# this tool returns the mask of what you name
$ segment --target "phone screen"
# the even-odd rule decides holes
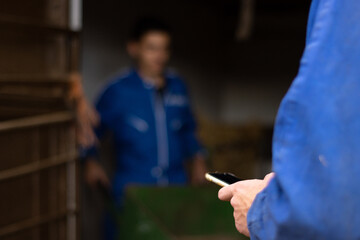
[[[230,185],[239,181],[241,181],[242,180],[238,178],[234,175],[230,173],[209,173],[209,175],[210,175],[217,179],[221,180],[221,181],[226,183]]]

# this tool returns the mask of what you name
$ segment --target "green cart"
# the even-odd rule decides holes
[[[172,187],[166,188],[144,187],[131,187],[127,189],[124,208],[118,218],[120,234],[119,239],[144,240],[148,239],[161,240],[185,240],[216,239],[220,240],[235,239],[248,239],[236,231],[233,218],[233,211],[229,203],[221,202],[217,197],[218,188],[208,186],[206,187]]]

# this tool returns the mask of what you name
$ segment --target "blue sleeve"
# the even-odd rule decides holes
[[[106,132],[108,131],[111,126],[111,122],[115,113],[116,105],[115,107],[116,89],[116,85],[113,83],[106,87],[103,91],[95,105],[98,113],[100,117],[100,122],[98,126],[94,130],[98,140],[101,141]],[[91,157],[98,159],[98,145],[93,146],[83,150],[82,157],[85,160]]]
[[[249,231],[252,239],[275,239],[279,240],[314,239],[360,239],[360,163],[359,159],[360,153],[360,51],[360,0],[314,0],[310,18],[312,25],[298,75],[280,106],[276,122],[273,143],[273,170],[277,175],[264,190],[256,198],[247,215]]]

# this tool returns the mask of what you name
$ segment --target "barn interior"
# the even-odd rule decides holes
[[[218,188],[210,183],[200,186],[139,186],[129,189],[127,203],[121,211],[117,210],[112,201],[101,189],[90,188],[84,181],[84,163],[81,159],[81,148],[77,134],[82,127],[79,118],[77,100],[80,93],[92,107],[110,79],[132,67],[133,63],[127,52],[126,46],[131,29],[138,19],[145,16],[153,16],[161,19],[172,27],[172,40],[170,68],[182,76],[189,91],[194,115],[197,122],[197,135],[207,152],[206,160],[209,171],[231,172],[242,179],[261,178],[271,171],[271,148],[273,128],[278,108],[284,95],[297,74],[299,63],[305,44],[306,25],[310,4],[309,0],[230,0],[222,1],[206,0],[188,1],[140,0],[126,1],[106,0],[101,2],[92,0],[0,0],[0,213],[0,239],[84,239],[89,240],[104,239],[104,212],[111,212],[118,221],[120,231],[127,233],[120,239],[244,239],[241,235],[235,233],[228,204],[219,202],[216,195]],[[105,142],[101,160],[110,177],[114,174],[114,155],[111,144]],[[213,214],[207,212],[214,207],[220,209]],[[220,221],[222,216],[230,221]]]

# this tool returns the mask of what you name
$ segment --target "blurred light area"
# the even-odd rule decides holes
[[[70,29],[74,31],[78,31],[81,30],[82,26],[82,1],[80,0],[71,0],[69,6],[70,10],[69,11],[69,23]]]

